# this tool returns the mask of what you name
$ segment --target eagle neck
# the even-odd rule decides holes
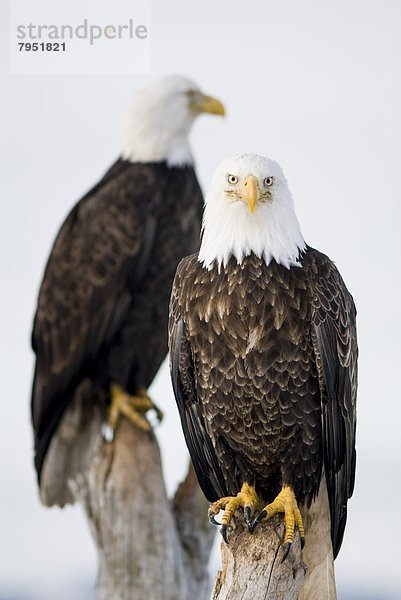
[[[202,238],[198,259],[201,264],[209,270],[215,265],[220,269],[225,267],[232,257],[241,265],[245,257],[253,254],[262,259],[267,266],[273,260],[289,269],[292,266],[300,266],[299,260],[300,254],[306,247],[295,212],[292,205],[275,205],[262,207],[259,214],[252,215],[244,210],[241,204],[227,208],[210,202],[205,205],[203,221]]]
[[[123,137],[122,154],[123,158],[131,162],[138,162],[142,163],[153,162],[160,162],[165,161],[169,167],[180,167],[193,164],[193,160],[188,138],[190,123],[180,129],[161,121],[155,117],[153,122],[148,115],[143,115],[134,113],[131,117],[125,128]]]

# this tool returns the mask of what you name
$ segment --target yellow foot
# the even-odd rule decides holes
[[[283,562],[287,557],[291,547],[294,541],[295,525],[297,525],[301,541],[301,547],[303,548],[305,540],[304,535],[304,530],[302,518],[300,511],[298,507],[294,492],[290,486],[284,485],[281,491],[272,503],[266,506],[255,519],[251,527],[252,531],[259,522],[266,518],[267,519],[279,513],[284,513],[285,534],[284,541],[284,551]]]
[[[111,402],[109,412],[108,421],[103,428],[103,436],[107,442],[113,441],[115,432],[120,415],[123,415],[131,421],[137,427],[145,431],[151,430],[152,426],[145,414],[150,410],[154,410],[159,423],[163,417],[162,412],[153,402],[149,397],[146,390],[142,389],[134,396],[130,395],[117,384],[112,384],[110,389],[111,397]]]
[[[215,519],[215,516],[222,510],[224,510],[221,523],[221,533],[225,542],[228,543],[227,528],[234,514],[239,508],[243,508],[246,522],[249,530],[251,530],[253,513],[259,508],[259,500],[254,488],[245,482],[242,486],[241,491],[235,496],[224,497],[209,506],[208,514],[210,521],[216,525],[220,525]]]

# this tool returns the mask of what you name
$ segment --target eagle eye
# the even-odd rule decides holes
[[[238,177],[234,175],[230,174],[229,174],[227,179],[229,184],[234,185],[238,183]]]
[[[273,183],[273,177],[271,176],[269,177],[264,178],[263,183],[265,187],[270,187]]]

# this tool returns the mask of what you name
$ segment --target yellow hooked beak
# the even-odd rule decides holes
[[[192,109],[199,113],[206,113],[219,115],[224,116],[225,114],[225,109],[222,103],[217,99],[211,96],[201,94],[192,100],[190,104]]]
[[[259,196],[259,191],[258,180],[256,176],[250,175],[245,178],[241,192],[241,197],[248,203],[249,209],[252,215],[254,212],[255,206]]]

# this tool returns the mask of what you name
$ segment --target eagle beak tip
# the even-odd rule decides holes
[[[242,196],[246,201],[248,205],[250,213],[253,215],[255,210],[256,205],[259,195],[259,190],[258,181],[256,177],[252,175],[245,178],[242,190]]]
[[[226,111],[224,106],[220,100],[211,96],[203,95],[201,101],[199,105],[199,111],[202,113],[206,113],[213,114],[224,117],[226,116]]]

